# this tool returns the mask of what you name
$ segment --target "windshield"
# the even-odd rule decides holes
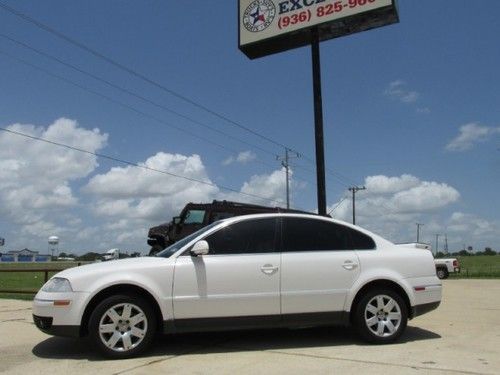
[[[168,258],[195,238],[200,235],[209,230],[213,227],[220,223],[220,221],[211,224],[201,229],[182,239],[163,250],[155,255],[157,257],[161,257]]]
[[[205,210],[189,210],[186,214],[185,218],[184,219],[184,224],[202,224],[204,219],[205,214]]]

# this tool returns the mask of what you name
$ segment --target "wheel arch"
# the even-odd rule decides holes
[[[408,318],[411,319],[413,318],[412,306],[411,303],[410,298],[405,288],[396,282],[392,280],[386,279],[377,279],[368,282],[361,287],[356,293],[349,307],[349,319],[351,324],[353,320],[353,314],[356,309],[356,307],[359,302],[364,294],[368,291],[374,289],[388,289],[392,290],[397,293],[401,296],[405,302],[407,308],[408,314]]]
[[[83,313],[80,326],[80,336],[82,337],[88,335],[88,326],[91,314],[100,302],[113,295],[133,295],[145,299],[151,306],[154,312],[157,323],[157,329],[161,329],[163,321],[162,313],[158,302],[150,292],[139,286],[132,284],[121,283],[119,284],[109,286],[101,290],[93,296],[87,304]]]

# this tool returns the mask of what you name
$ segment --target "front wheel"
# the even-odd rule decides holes
[[[89,334],[91,339],[102,353],[107,356],[113,358],[126,358],[134,356],[138,354],[148,347],[154,337],[156,329],[156,321],[154,313],[149,303],[139,297],[130,295],[116,295],[107,298],[100,303],[95,309],[90,317],[89,326]]]
[[[358,332],[366,341],[377,344],[389,343],[400,337],[406,327],[408,318],[408,312],[407,305],[399,294],[391,290],[374,289],[367,292],[361,299],[355,308],[354,315],[354,320],[355,326]]]

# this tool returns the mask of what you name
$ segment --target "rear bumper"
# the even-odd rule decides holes
[[[441,301],[436,301],[438,302],[433,302],[417,305],[412,307],[412,316],[413,318],[420,315],[427,313],[435,309],[439,306]]]

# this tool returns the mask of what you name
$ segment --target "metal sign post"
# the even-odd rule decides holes
[[[316,27],[311,30],[311,43],[312,63],[313,85],[314,107],[315,138],[316,156],[317,182],[317,191],[318,213],[321,215],[326,216],[326,192],[325,171],[324,148],[323,121],[321,82],[320,55],[319,40],[319,33]]]
[[[396,0],[340,0],[336,1],[276,0],[239,0],[238,20],[239,26],[239,49],[250,59],[258,58],[311,44],[313,80],[317,183],[318,214],[326,215],[325,162],[324,157],[323,122],[319,42],[400,22],[396,5]]]

